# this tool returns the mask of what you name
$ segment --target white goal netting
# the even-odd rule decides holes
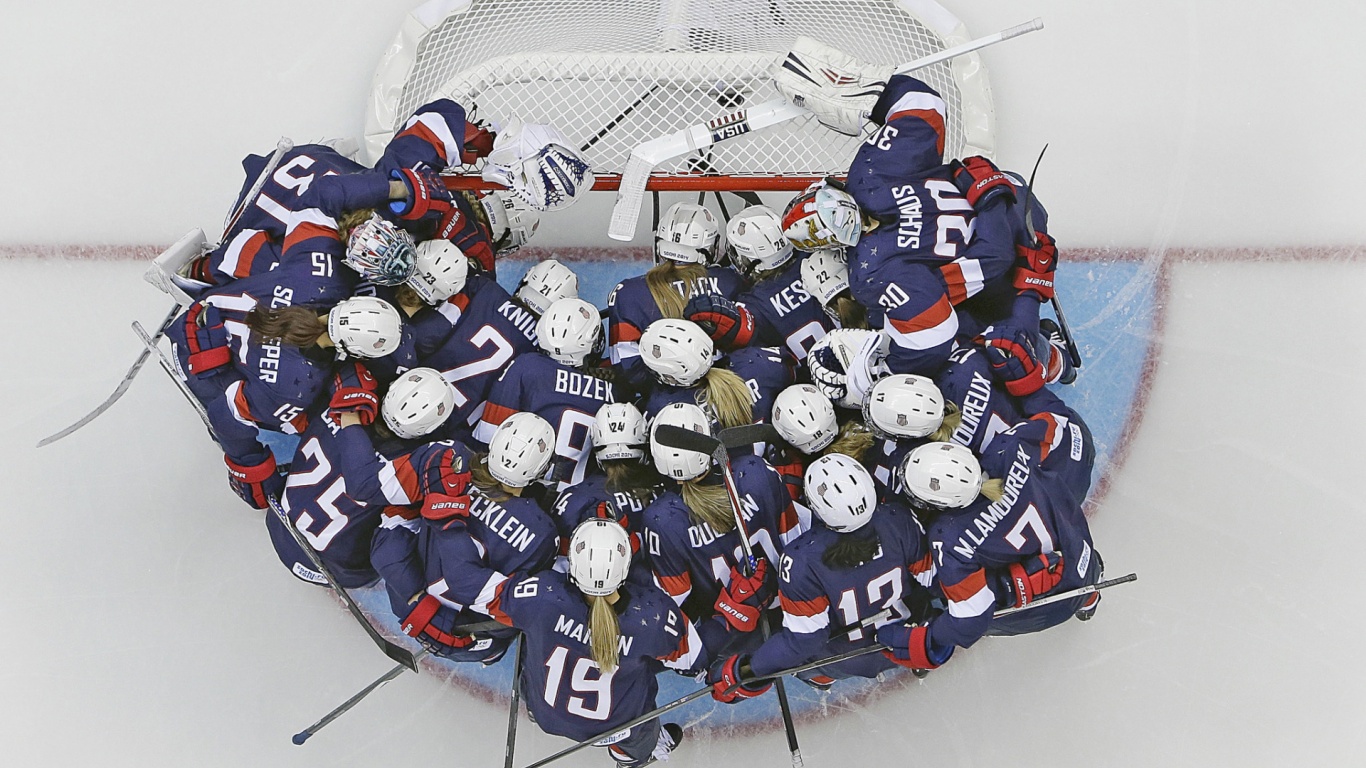
[[[373,162],[395,130],[423,103],[442,96],[458,101],[479,118],[501,122],[512,116],[557,126],[585,153],[599,175],[620,173],[632,148],[647,140],[778,96],[767,71],[798,35],[812,36],[868,61],[900,65],[970,39],[961,22],[931,0],[431,0],[411,13],[377,71],[367,122],[365,152]],[[845,172],[860,139],[838,135],[808,117],[749,134],[655,168],[656,176],[806,177]],[[991,153],[992,109],[986,75],[975,53],[916,72],[942,93],[949,108],[946,157]]]

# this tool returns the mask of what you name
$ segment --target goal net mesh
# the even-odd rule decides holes
[[[443,96],[464,105],[473,117],[504,124],[510,117],[557,126],[601,174],[621,173],[632,148],[648,140],[778,96],[768,72],[798,35],[812,36],[871,63],[904,64],[969,39],[961,24],[934,2],[914,0],[433,0],[412,13],[380,66],[367,122],[366,152],[375,160],[390,136],[422,104]],[[654,174],[672,176],[806,177],[845,172],[861,138],[839,135],[808,116],[746,135],[662,164]],[[971,55],[915,72],[940,92],[948,107],[946,157],[990,152],[991,98],[979,60]]]

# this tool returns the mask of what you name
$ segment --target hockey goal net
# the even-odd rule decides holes
[[[767,73],[799,34],[814,37],[873,63],[902,64],[969,40],[968,32],[956,18],[931,0],[430,0],[410,14],[377,70],[367,119],[364,152],[373,163],[397,128],[423,103],[445,96],[463,105],[474,117],[502,124],[514,115],[528,122],[553,123],[583,152],[598,176],[597,189],[615,189],[632,148],[648,140],[779,96]],[[816,177],[845,173],[861,138],[839,135],[807,116],[748,134],[655,167],[648,186],[653,189],[704,190],[731,189],[767,190],[800,188]],[[991,153],[993,116],[987,77],[976,54],[921,69],[915,74],[941,92],[948,107],[946,157]]]

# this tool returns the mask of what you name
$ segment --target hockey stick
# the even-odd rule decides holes
[[[410,669],[404,664],[400,663],[304,730],[294,735],[291,741],[296,745],[301,745],[320,730],[348,711],[371,693]],[[484,622],[478,622],[452,627],[451,634],[466,635],[506,628],[505,624],[491,620]],[[424,648],[413,655],[414,662],[420,661],[430,653]]]
[[[217,442],[217,438],[204,405],[193,395],[187,384],[178,374],[173,363],[159,345],[159,338],[150,337],[139,321],[133,321],[131,327],[144,344],[144,354],[156,354],[162,368],[196,411],[211,435]]]
[[[1056,290],[1050,300],[1051,305],[1058,320],[1059,328],[1067,348],[1069,357],[1074,368],[1082,368],[1082,359],[1079,348],[1071,330],[1056,294]],[[1038,242],[1032,222],[1032,203],[1034,199],[1034,184],[1037,171],[1049,144],[1045,144],[1038,157],[1027,182],[1028,192],[1025,203],[1024,216],[1024,222],[1030,241],[1031,247],[1037,248]]]
[[[721,440],[686,429],[669,425],[661,425],[656,428],[655,437],[660,443],[669,447],[696,451],[708,455],[719,464],[739,537],[741,550],[746,560],[743,569],[745,576],[753,576],[758,565],[750,541],[750,536],[742,511],[742,507],[731,467],[726,444]],[[774,681],[793,767],[801,768],[803,763],[784,682],[780,676]],[[748,438],[755,424],[731,429],[747,432],[731,431],[732,440]],[[759,620],[760,628],[765,641],[769,638],[770,630],[761,613]]]
[[[620,732],[657,718],[666,713],[700,698],[713,690],[711,686],[707,686],[648,712],[621,725],[565,748],[523,768],[539,768],[563,757],[567,756]],[[769,676],[756,680],[779,678],[836,663],[875,651],[883,650],[882,646],[874,645],[869,648],[859,649],[778,671]],[[831,640],[871,625],[885,618],[889,612],[885,611],[858,623],[842,627],[831,633]],[[736,683],[724,692],[731,693],[743,683]]]
[[[513,768],[516,734],[518,723],[518,714],[520,699],[520,675],[524,661],[526,649],[526,634],[520,634],[517,640],[518,646],[512,671],[511,696],[506,747],[505,754],[504,768]]]
[[[654,168],[663,162],[735,137],[782,123],[811,113],[779,98],[721,116],[642,143],[633,149],[623,172],[608,231],[609,237],[627,242],[633,238],[649,177]],[[1042,19],[1036,19],[899,66],[895,72],[901,75],[1043,28]]]
[[[111,395],[95,409],[70,426],[38,442],[36,447],[43,447],[64,438],[88,424],[107,410],[124,395],[148,358],[150,350],[144,348]],[[240,217],[248,201],[253,201],[277,165],[282,155],[293,147],[292,140],[282,137],[275,152],[247,194],[230,215],[224,230],[224,238]],[[149,336],[155,342],[159,341],[181,310],[183,304],[177,296],[177,302],[170,310],[155,334]],[[153,282],[169,294],[169,289]]]
[[[585,152],[595,145],[663,86],[663,82],[657,82],[620,113],[617,117],[610,121],[595,135],[578,148],[580,152]]]
[[[1092,585],[1087,585],[1065,592],[1040,598],[1020,607],[1000,610],[994,612],[993,619],[1032,609],[1041,606],[1081,597],[1115,585],[1136,581],[1138,577],[1136,573],[1131,573],[1124,576],[1102,581]]]

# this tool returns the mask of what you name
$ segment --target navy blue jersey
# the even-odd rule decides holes
[[[607,516],[622,522],[631,534],[633,551],[639,552],[645,506],[657,496],[658,489],[642,488],[630,493],[623,490],[610,490],[606,487],[607,477],[601,474],[591,474],[582,481],[563,490],[555,501],[552,511],[552,516],[561,537],[562,549],[566,548],[573,531],[581,522],[594,517]]]
[[[644,391],[653,386],[653,378],[641,359],[639,353],[639,339],[650,323],[662,319],[662,315],[647,285],[645,274],[628,278],[617,285],[608,297],[609,356],[611,364],[621,370],[627,382],[638,390]],[[706,274],[689,286],[684,286],[681,281],[673,285],[684,297],[695,295],[719,295],[734,301],[747,285],[735,271],[725,267],[706,267]]]
[[[839,534],[818,523],[786,548],[778,564],[779,599],[783,610],[783,629],[771,637],[754,655],[750,665],[757,674],[766,674],[875,643],[875,630],[857,630],[832,640],[830,628],[851,626],[887,610],[889,614],[874,625],[880,626],[912,618],[912,606],[927,604],[933,569],[924,530],[912,511],[899,504],[879,504],[866,526],[853,534]],[[868,537],[874,533],[880,545],[873,559],[851,568],[832,568],[823,561],[827,549],[845,536]],[[883,657],[875,654],[846,669],[844,673],[870,677],[893,665]]]
[[[746,347],[727,354],[715,363],[716,367],[727,369],[734,373],[744,382],[752,397],[751,417],[753,423],[766,423],[770,419],[773,402],[779,393],[795,381],[795,362],[784,350],[774,347]],[[719,426],[708,404],[705,391],[700,384],[689,387],[679,387],[657,382],[645,398],[643,411],[647,419],[652,419],[667,405],[677,402],[684,402],[698,405],[710,415],[714,427]]]
[[[547,571],[509,580],[491,607],[495,617],[523,631],[526,654],[520,677],[526,705],[537,724],[548,733],[580,741],[615,728],[655,708],[656,675],[666,667],[693,672],[710,661],[699,637],[668,596],[654,587],[634,582],[626,582],[614,607],[620,628],[619,665],[605,674],[592,656],[588,627],[590,609],[584,596],[559,572]]]
[[[1064,576],[1053,592],[1070,590],[1084,584],[1092,570],[1094,554],[1088,525],[1072,490],[1063,479],[1040,466],[1065,438],[1047,418],[1027,420],[997,437],[982,460],[982,471],[1005,482],[1003,499],[993,502],[982,496],[962,510],[944,514],[929,526],[929,539],[935,558],[938,582],[948,604],[947,611],[932,620],[927,634],[933,647],[970,646],[986,632],[998,602],[1007,598],[1003,591],[1007,566],[1040,554],[1061,552]]]
[[[965,347],[954,352],[949,359],[949,366],[934,380],[947,403],[954,403],[961,415],[961,422],[951,435],[951,441],[966,446],[981,455],[996,436],[1021,420],[1024,415],[1017,401],[993,380],[990,366],[983,351],[976,347]]]
[[[490,389],[487,404],[472,437],[486,446],[500,424],[517,412],[533,413],[545,419],[555,431],[555,474],[561,490],[582,481],[592,466],[592,444],[590,432],[596,415],[603,404],[617,402],[613,383],[560,363],[541,353],[521,354],[505,369]]]
[[[689,617],[700,620],[709,616],[720,589],[729,583],[731,570],[742,562],[740,533],[734,529],[720,534],[705,522],[694,522],[679,491],[667,491],[647,507],[644,513],[645,545],[658,583],[681,606],[688,602]],[[751,547],[755,553],[775,564],[786,542],[792,541],[810,526],[809,513],[794,504],[783,481],[773,469],[757,456],[741,456],[733,461],[732,468]]]
[[[270,175],[255,199],[245,206],[236,224],[224,241],[230,241],[239,231],[246,230],[260,232],[276,242],[283,240],[292,214],[312,204],[303,201],[318,179],[367,170],[364,166],[340,154],[331,147],[319,144],[305,144],[296,146],[282,155],[280,162]],[[239,205],[266,166],[272,152],[261,155],[248,155],[242,162],[245,179],[234,206]]]
[[[743,304],[755,316],[755,338],[758,345],[782,347],[799,362],[804,361],[812,346],[837,326],[816,300],[807,292],[801,277],[801,263],[807,254],[798,251],[786,267],[778,274],[755,283],[751,289],[739,296],[738,303]]]

